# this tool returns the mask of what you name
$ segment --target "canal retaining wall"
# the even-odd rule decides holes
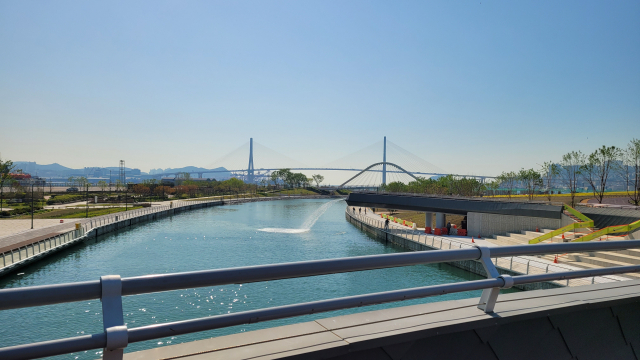
[[[377,240],[386,243],[390,243],[411,251],[424,251],[439,250],[438,247],[429,246],[428,244],[413,240],[401,233],[396,234],[364,222],[351,214],[348,208],[345,212],[345,216],[348,221],[362,231],[369,234]],[[484,277],[488,276],[487,275],[482,265],[479,261],[471,260],[464,261],[448,262],[449,265],[459,268]],[[536,290],[563,287],[561,284],[550,282],[537,283],[514,286],[522,290]],[[514,276],[519,275],[523,274],[500,266],[495,266],[500,274],[506,274]]]

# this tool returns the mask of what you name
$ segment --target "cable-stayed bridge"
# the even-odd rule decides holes
[[[269,181],[272,172],[285,168],[298,172],[342,173],[338,182],[340,186],[349,187],[375,187],[397,181],[407,183],[419,177],[427,178],[451,175],[458,177],[474,178],[482,182],[493,177],[480,175],[452,174],[432,164],[416,155],[389,141],[384,136],[384,139],[360,150],[322,166],[309,166],[258,143],[254,142],[252,138],[246,143],[210,164],[209,168],[189,173],[201,178],[206,174],[210,174],[214,177],[218,174],[229,174],[248,183],[259,183]],[[153,177],[165,177],[180,176],[184,172],[167,172],[159,174],[154,174]]]

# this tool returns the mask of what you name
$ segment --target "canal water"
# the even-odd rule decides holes
[[[345,205],[343,200],[284,200],[221,206],[190,211],[109,234],[66,250],[23,269],[0,280],[0,288],[7,288],[95,280],[102,275],[117,274],[126,277],[158,273],[167,273],[332,258],[391,253],[404,251],[374,240],[347,222],[344,215]],[[201,288],[124,297],[123,302],[125,324],[130,328],[153,324],[345,296],[436,284],[479,279],[477,275],[443,264],[435,264],[236,285]],[[0,311],[0,347],[102,332],[100,300]],[[414,304],[480,296],[480,290],[429,298],[332,312],[184,335],[128,345],[127,352],[162,346],[333,316]],[[56,357],[60,359],[95,359],[101,356],[100,349]]]

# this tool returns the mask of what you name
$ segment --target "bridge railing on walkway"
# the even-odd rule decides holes
[[[426,234],[419,231],[403,227],[398,224],[392,223],[388,229],[385,229],[383,219],[379,220],[363,214],[359,212],[354,212],[351,208],[347,207],[347,214],[361,222],[392,235],[399,236],[418,243],[442,250],[456,249],[475,248],[473,244],[448,237]],[[543,274],[557,272],[562,272],[576,270],[572,267],[538,260],[533,257],[511,256],[509,257],[495,257],[491,260],[496,267],[527,275],[532,274]],[[557,285],[566,286],[578,286],[590,284],[611,282],[628,280],[619,276],[595,276],[590,278],[564,279],[561,281],[554,281]]]
[[[640,272],[640,265],[516,276],[500,275],[491,261],[491,257],[502,257],[544,254],[640,248],[640,241],[614,241],[602,242],[542,244],[538,246],[510,246],[490,248],[482,246],[449,250],[412,252],[320,260],[256,266],[122,278],[118,275],[101,276],[100,280],[0,290],[0,310],[39,306],[96,299],[101,299],[104,332],[96,334],[15,346],[0,348],[0,359],[29,359],[103,348],[103,359],[122,359],[124,347],[131,343],[239,325],[330,311],[474,290],[483,290],[478,306],[480,310],[489,313],[493,311],[500,290],[519,285],[538,282],[580,278],[634,272]],[[123,322],[122,296],[183,289],[248,283],[367,270],[466,260],[480,260],[488,275],[488,279],[413,288],[330,299],[220,315],[167,323],[156,324],[129,329]]]

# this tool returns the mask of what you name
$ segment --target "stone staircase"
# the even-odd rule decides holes
[[[628,250],[610,251],[600,251],[596,252],[580,253],[560,255],[558,258],[558,263],[565,264],[586,269],[621,266],[638,265],[640,264],[640,250],[636,249],[626,249]],[[624,275],[636,279],[640,278],[640,273],[629,273]],[[555,255],[545,255],[540,257],[550,261],[554,261]]]
[[[520,233],[508,233],[505,235],[495,235],[486,239],[488,241],[494,244],[502,246],[521,245],[528,245],[530,240],[550,232],[554,230],[548,229],[543,229],[539,232],[533,231],[523,231]],[[565,236],[564,242],[570,241],[578,237],[585,235],[585,233],[579,232],[574,233],[569,231]],[[563,242],[562,235],[560,235],[544,241],[547,242]]]
[[[604,251],[583,253],[567,254],[559,254],[558,263],[565,264],[585,269],[634,265],[640,265],[640,249],[628,249],[617,251]],[[528,241],[544,234],[553,231],[550,229],[544,229],[540,232],[532,231],[523,231],[520,233],[508,233],[505,235],[499,235],[488,238],[486,240],[496,245],[502,246],[523,245],[528,245]],[[565,242],[582,236],[586,233],[565,233]],[[545,243],[552,242],[563,242],[562,236],[557,236],[545,241]],[[544,255],[537,257],[553,262],[556,255]],[[630,273],[623,276],[635,279],[640,279],[640,273]]]

